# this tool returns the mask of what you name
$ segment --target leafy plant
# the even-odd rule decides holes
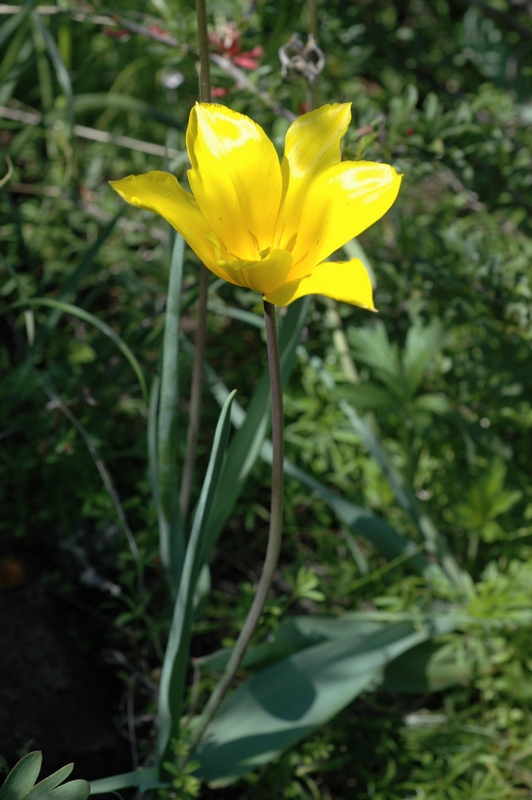
[[[70,764],[58,770],[48,777],[36,783],[42,764],[42,752],[31,752],[22,758],[12,769],[0,789],[0,800],[86,800],[90,793],[90,784],[84,780],[65,781],[72,772],[74,765]]]

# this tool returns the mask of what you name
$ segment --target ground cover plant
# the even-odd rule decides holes
[[[0,750],[6,772],[26,753],[41,748],[49,771],[75,760],[74,783],[66,768],[35,786],[41,762],[34,754],[21,761],[0,794],[86,794],[85,778],[94,792],[139,790],[163,797],[404,798],[528,797],[532,789],[532,734],[530,729],[532,501],[529,483],[531,280],[531,9],[523,2],[239,2],[207,2],[212,95],[219,103],[259,123],[282,156],[288,126],[304,112],[328,103],[352,103],[352,119],[342,144],[343,160],[390,164],[403,176],[401,193],[384,218],[338,250],[334,260],[361,259],[372,278],[377,315],[327,297],[302,298],[278,312],[285,409],[285,501],[282,550],[264,612],[231,691],[198,744],[196,721],[217,687],[254,598],[269,533],[272,459],[264,324],[260,294],[212,277],[208,285],[203,399],[193,472],[188,464],[187,427],[197,401],[189,396],[202,291],[198,259],[161,218],[127,207],[107,183],[158,169],[171,172],[186,186],[186,130],[190,111],[197,99],[200,48],[196,10],[191,2],[0,7],[0,143],[4,176],[0,190],[1,475],[0,602],[5,646],[0,657]],[[92,759],[106,724],[90,716],[101,701],[110,728],[107,758]]]

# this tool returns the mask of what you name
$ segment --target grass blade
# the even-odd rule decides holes
[[[69,277],[62,288],[57,299],[63,302],[71,302],[74,298],[79,285],[91,268],[98,253],[107,240],[123,212],[121,209],[100,232],[96,240],[84,254],[79,264],[73,273]],[[42,345],[46,336],[56,325],[61,315],[61,310],[55,309],[49,315],[39,334],[36,346],[38,347]]]
[[[63,91],[66,101],[70,131],[71,135],[74,124],[74,112],[72,87],[68,71],[62,59],[56,44],[42,20],[39,14],[32,12],[32,18],[34,23],[39,29],[44,41],[47,52],[56,74],[57,79]]]
[[[0,29],[0,49],[9,38],[25,20],[32,11],[32,10],[37,4],[38,0],[29,0],[29,2],[25,2],[21,7],[20,11],[5,22]]]
[[[106,323],[86,310],[72,304],[45,298],[31,298],[21,301],[19,301],[1,310],[0,315],[4,314],[12,310],[28,305],[35,307],[43,306],[60,310],[61,312],[70,314],[89,323],[98,329],[114,343],[130,363],[136,375],[145,400],[147,403],[147,392],[146,385],[142,369],[138,361],[132,351],[119,335]]]

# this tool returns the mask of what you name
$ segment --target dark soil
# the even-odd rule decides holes
[[[31,750],[43,750],[45,775],[68,763],[75,762],[73,776],[89,780],[131,770],[129,746],[114,726],[113,717],[120,692],[104,669],[98,653],[83,655],[65,629],[73,624],[61,603],[36,581],[0,592],[0,753],[12,767],[21,755]],[[83,628],[82,618],[76,623]]]

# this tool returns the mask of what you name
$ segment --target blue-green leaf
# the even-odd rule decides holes
[[[157,460],[156,479],[161,561],[170,587],[175,598],[183,565],[185,546],[179,501],[179,473],[177,452],[179,384],[178,377],[180,303],[184,249],[184,239],[178,234],[175,240],[171,259],[164,333],[160,395],[158,402],[157,431]],[[155,468],[151,465],[152,485],[155,486]],[[152,440],[150,452],[153,458],[154,443]]]
[[[38,777],[42,763],[42,754],[39,750],[28,754],[21,759],[10,772],[0,790],[0,800],[22,800],[33,787]]]
[[[362,639],[356,634],[310,647],[255,675],[225,700],[194,755],[200,762],[199,774],[211,785],[217,787],[229,785],[248,772],[269,762],[326,722],[350,703],[360,693],[382,679],[384,668],[390,661],[416,645],[428,639],[437,629],[435,625],[419,630],[410,621],[393,624]]]
[[[187,548],[162,669],[159,693],[158,721],[159,725],[156,746],[156,755],[158,764],[171,757],[168,749],[171,738],[178,738],[185,681],[188,664],[190,639],[193,617],[195,588],[200,571],[206,560],[206,525],[222,472],[230,424],[230,411],[235,391],[227,399],[221,412],[215,433],[211,455],[197,507]]]

